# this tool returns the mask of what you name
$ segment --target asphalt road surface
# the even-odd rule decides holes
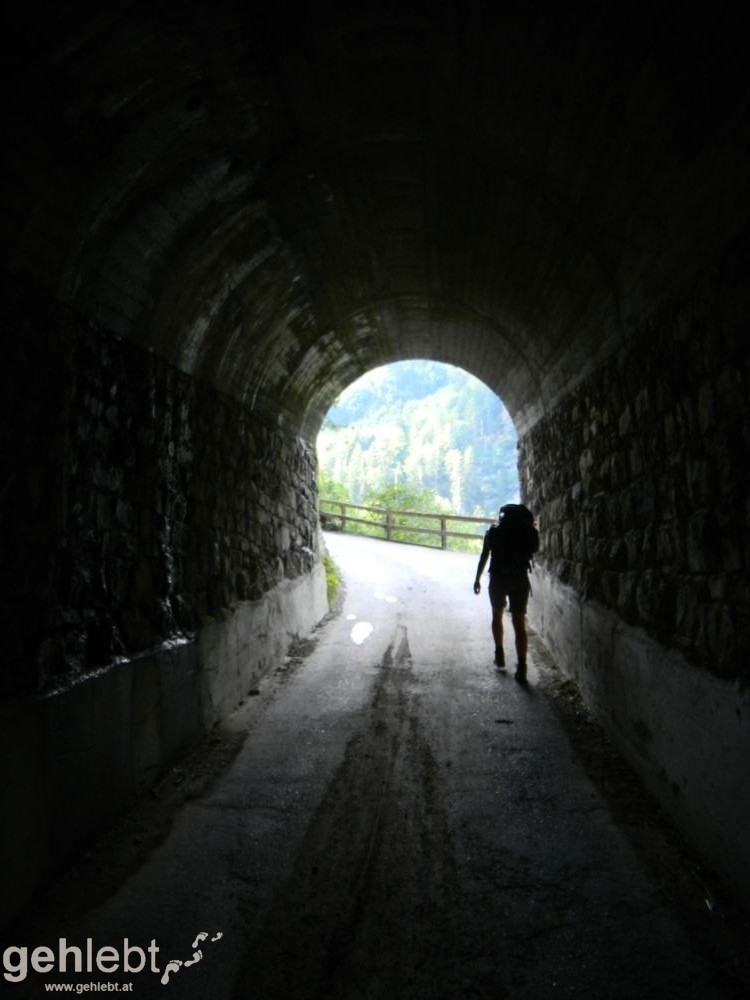
[[[327,543],[346,580],[343,604],[269,676],[218,736],[166,781],[155,800],[183,793],[157,837],[152,814],[141,810],[78,865],[22,931],[30,947],[62,936],[77,944],[142,947],[146,966],[129,974],[29,974],[24,982],[8,986],[8,996],[41,996],[50,981],[132,984],[133,996],[265,1000],[490,1000],[564,997],[723,1000],[750,996],[742,913],[719,904],[691,862],[632,787],[614,803],[607,790],[627,783],[601,737],[580,738],[556,702],[554,676],[537,641],[533,640],[527,686],[493,668],[488,596],[472,594],[476,556],[328,534]],[[219,743],[226,752],[220,767],[205,763]],[[135,860],[123,861],[135,842],[149,846]],[[506,628],[506,661],[513,665],[512,632]],[[138,952],[130,952],[130,969],[140,964]]]

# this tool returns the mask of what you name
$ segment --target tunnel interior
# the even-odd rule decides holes
[[[11,761],[3,795],[15,819],[6,850],[30,843],[7,898],[12,913],[44,876],[239,699],[295,633],[323,615],[314,443],[324,415],[341,390],[371,368],[398,360],[429,357],[477,375],[503,399],[518,429],[521,494],[537,515],[542,536],[535,626],[648,783],[695,839],[749,892],[748,794],[739,777],[748,747],[748,378],[748,102],[743,35],[728,8],[650,12],[648,26],[630,10],[584,4],[580,14],[482,3],[317,5],[292,14],[282,5],[161,1],[19,10],[5,34],[10,144],[2,162],[4,319],[2,544],[4,757]]]

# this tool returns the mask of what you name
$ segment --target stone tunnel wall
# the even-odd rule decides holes
[[[5,298],[15,334],[6,347],[2,392],[4,452],[8,457],[0,503],[3,531],[0,565],[5,650],[0,678],[0,743],[3,813],[9,817],[0,868],[12,884],[3,887],[4,906],[12,912],[37,880],[113,816],[129,796],[146,788],[222,715],[236,706],[265,670],[282,659],[294,635],[307,633],[327,610],[324,574],[319,562],[314,449],[279,425],[221,396],[149,354],[17,292]]]
[[[565,672],[576,680],[588,702],[661,801],[722,872],[750,899],[750,785],[743,779],[750,754],[750,500],[748,489],[750,355],[746,249],[735,249],[722,264],[704,272],[655,314],[639,338],[584,382],[525,436],[520,448],[521,487],[541,526],[541,552],[535,575],[532,618]]]

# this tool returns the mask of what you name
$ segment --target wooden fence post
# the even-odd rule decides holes
[[[347,532],[350,521],[375,528],[384,528],[384,540],[394,542],[394,535],[401,529],[440,538],[439,547],[445,551],[448,547],[448,524],[456,522],[460,525],[464,523],[481,524],[486,527],[495,522],[488,518],[460,516],[460,515],[396,511],[354,504],[340,500],[320,498],[318,503],[332,506],[329,513],[319,507],[322,526],[325,519],[335,517],[332,509],[337,508],[341,522],[341,532]],[[418,523],[440,521],[440,529],[415,527],[410,530],[404,520],[396,521],[396,517],[417,519]],[[483,537],[472,532],[451,531],[452,536],[471,539],[481,543]],[[363,519],[357,516],[361,510],[373,514],[384,514],[384,518],[378,521],[376,517]],[[431,542],[424,543],[436,548],[436,543]],[[354,511],[353,517],[348,514],[349,508]]]

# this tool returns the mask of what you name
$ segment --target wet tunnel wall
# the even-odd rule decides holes
[[[327,610],[316,512],[314,438],[326,409],[345,386],[378,363],[427,356],[471,370],[502,397],[517,423],[522,493],[539,517],[543,543],[534,583],[533,624],[649,786],[729,881],[750,898],[748,627],[748,231],[747,153],[750,130],[744,54],[731,23],[697,20],[676,34],[673,15],[652,13],[648,27],[592,6],[579,21],[538,12],[491,12],[484,5],[319,7],[288,22],[263,5],[164,3],[65,8],[3,37],[14,42],[5,63],[18,81],[8,105],[13,151],[2,160],[4,363],[0,372],[4,466],[0,491],[3,658],[0,674],[3,832],[3,920],[240,699]]]
[[[733,246],[722,261],[700,272],[651,316],[640,337],[584,380],[555,411],[538,422],[521,441],[520,467],[525,498],[540,517],[541,549],[530,616],[553,654],[656,797],[741,892],[746,895],[749,871],[746,848],[750,807],[750,791],[741,764],[750,750],[748,670],[749,655],[748,526],[748,355],[747,246]]]
[[[4,528],[0,566],[5,644],[2,678],[3,834],[4,919],[14,912],[43,877],[69,858],[247,696],[267,670],[281,663],[294,637],[308,633],[328,609],[317,522],[314,448],[281,426],[277,413],[266,418],[196,381],[155,356],[81,320],[54,305],[14,291],[16,351],[3,373],[3,427],[9,466],[0,507]]]
[[[311,573],[318,559],[314,447],[285,430],[277,415],[265,417],[197,382],[155,356],[53,309],[45,315],[31,299],[18,299],[18,339],[23,354],[5,368],[6,451],[26,473],[4,493],[3,523],[16,527],[7,539],[2,569],[7,593],[16,592],[15,612],[3,622],[8,645],[2,688],[7,693],[33,691],[114,663],[119,658],[189,634],[239,602],[257,600],[284,582]]]

